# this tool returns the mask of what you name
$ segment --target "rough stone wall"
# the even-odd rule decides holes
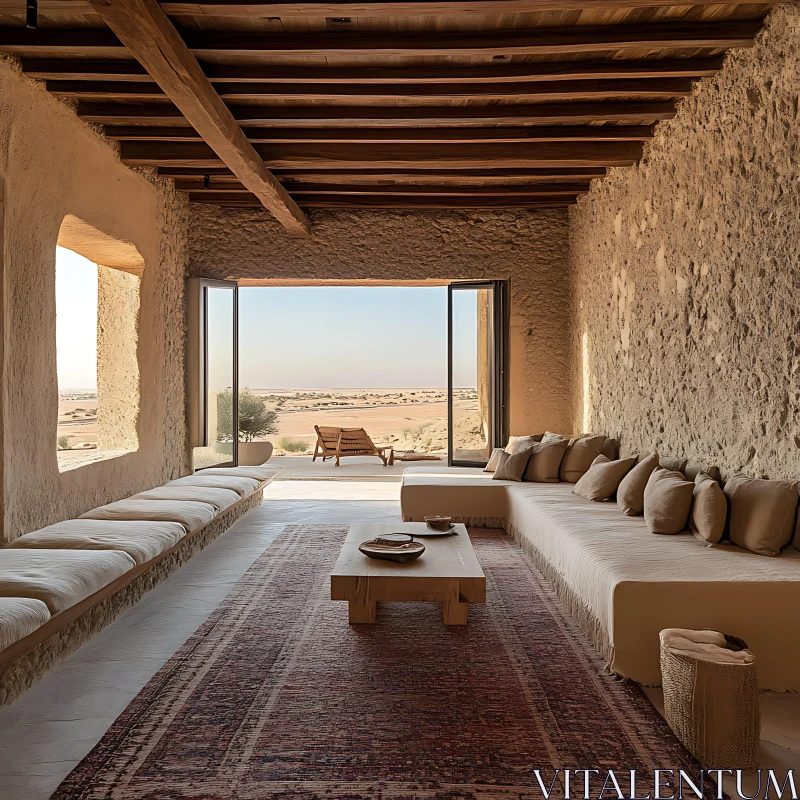
[[[106,266],[98,266],[97,368],[99,448],[103,450],[123,450],[134,451],[138,449],[137,425],[139,414],[140,390],[139,368],[137,354],[141,280],[139,276]]]
[[[551,429],[565,430],[571,426],[569,399],[571,393],[569,359],[568,285],[565,277],[567,250],[567,215],[561,210],[532,211],[518,210],[470,212],[377,211],[345,210],[311,212],[313,235],[307,239],[292,239],[263,211],[224,209],[192,204],[190,271],[206,277],[280,281],[445,281],[463,279],[509,279],[511,296],[510,367],[510,434],[520,434]]]
[[[63,104],[49,96],[41,84],[23,77],[12,58],[0,58],[0,178],[5,212],[2,322],[5,340],[3,394],[4,538],[9,539],[184,474],[189,468],[186,427],[183,358],[184,336],[183,291],[187,252],[188,205],[169,182],[122,166],[113,148]],[[60,474],[56,459],[57,389],[55,342],[55,248],[62,220],[68,213],[122,242],[132,243],[144,259],[139,320],[140,415],[138,425],[139,451]]]
[[[582,422],[582,338],[587,337],[589,391],[586,410],[590,426],[620,437],[624,448],[633,450],[652,445],[666,453],[711,460],[729,474],[739,470],[759,476],[800,478],[800,304],[800,7],[792,5],[774,10],[753,49],[732,52],[717,77],[700,81],[693,95],[681,103],[675,120],[660,124],[640,166],[613,171],[570,211],[570,270],[573,287],[573,374],[577,386],[574,419]]]

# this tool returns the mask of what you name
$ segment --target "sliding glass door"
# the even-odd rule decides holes
[[[187,359],[189,386],[189,423],[195,470],[213,466],[232,466],[237,463],[238,439],[238,404],[235,400],[238,396],[238,305],[237,284],[233,282],[193,278],[188,281],[188,328]]]
[[[506,287],[504,281],[451,283],[448,292],[448,372],[449,464],[459,466],[485,466],[494,447],[503,443],[505,434],[506,330]]]

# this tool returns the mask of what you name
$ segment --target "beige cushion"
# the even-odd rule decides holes
[[[212,475],[206,475],[202,473],[198,473],[174,480],[169,482],[166,486],[190,486],[228,489],[234,491],[241,497],[251,494],[259,487],[260,481],[253,478]]]
[[[138,564],[148,562],[178,543],[186,534],[185,526],[176,522],[163,522],[143,521],[79,519],[63,521],[22,536],[12,541],[8,546],[12,548],[29,549],[116,550],[125,552]]]
[[[241,499],[238,493],[230,489],[179,485],[177,486],[162,486],[134,495],[131,499],[136,498],[144,500],[169,500],[192,501],[207,503],[215,507],[220,513]]]
[[[526,449],[532,445],[541,441],[543,437],[540,435],[534,436],[531,435],[527,436],[510,436],[505,450],[508,454],[512,455],[524,449]]]
[[[704,473],[710,477],[713,481],[721,482],[721,474],[719,468],[713,465],[709,465],[703,462],[692,461],[688,461],[682,471],[688,480],[695,481],[697,477],[700,473]]]
[[[631,516],[641,515],[644,510],[644,492],[652,472],[659,466],[659,458],[655,452],[638,457],[638,462],[625,476],[620,483],[617,492],[617,504],[624,514]]]
[[[636,458],[632,457],[613,461],[601,454],[592,463],[589,469],[576,483],[573,492],[578,495],[595,502],[604,501],[610,497],[616,492],[620,482],[635,464]]]
[[[10,597],[0,597],[0,651],[17,641],[32,633],[49,620],[50,614],[45,603],[37,599]]]
[[[502,448],[494,448],[491,456],[485,468],[484,467],[484,472],[493,473],[496,469],[500,460],[500,454],[507,451]]]
[[[275,466],[268,466],[264,464],[259,466],[243,466],[227,468],[210,468],[201,470],[199,474],[204,475],[208,475],[238,477],[246,477],[255,479],[262,483],[271,481],[279,474],[285,470],[281,467]]]
[[[652,533],[665,534],[678,534],[686,529],[693,496],[694,483],[686,481],[682,473],[664,469],[659,467],[651,474],[644,492],[644,515],[646,524]]]
[[[600,453],[606,438],[602,436],[586,436],[571,440],[561,462],[559,472],[559,480],[575,484],[589,468],[594,460]]]
[[[660,456],[660,466],[669,471],[675,471],[683,473],[687,465],[687,459],[679,457]]]
[[[727,501],[719,483],[708,474],[701,471],[694,480],[693,501],[690,519],[690,529],[698,539],[714,544],[720,541],[724,532],[727,514]]]
[[[35,550],[0,548],[0,597],[23,597],[42,600],[52,615],[70,607],[93,594],[135,567],[135,563],[129,555],[119,551]]]
[[[94,509],[81,515],[80,519],[129,520],[143,520],[176,522],[182,524],[188,532],[199,528],[212,520],[219,513],[213,505],[201,502],[169,500],[148,500],[129,498]]]
[[[530,447],[530,458],[523,476],[523,480],[531,482],[549,483],[558,482],[560,465],[567,447],[567,442],[563,441],[540,442]]]
[[[574,438],[570,435],[555,433],[548,431],[542,436],[542,443],[559,442],[563,442],[568,445],[570,441]]]
[[[611,461],[617,460],[619,455],[619,444],[617,440],[613,438],[606,438],[601,449],[601,454],[605,456]]]
[[[782,548],[790,542],[794,533],[796,512],[798,503],[798,486],[796,482],[781,480],[761,480],[742,475],[734,475],[726,484],[724,489],[729,505],[727,532],[731,542],[761,555],[778,556]]]
[[[521,481],[529,460],[531,453],[527,449],[511,455],[503,451],[499,457],[499,463],[493,475],[493,479],[500,480]]]

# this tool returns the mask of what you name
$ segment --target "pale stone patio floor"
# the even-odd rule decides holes
[[[150,678],[223,600],[239,578],[272,542],[286,523],[347,523],[357,520],[399,522],[399,482],[369,481],[290,480],[273,483],[265,493],[265,504],[249,513],[167,581],[156,588],[8,708],[0,710],[0,800],[44,800],[87,753]],[[783,769],[800,765],[800,694],[762,694],[763,725],[762,744],[763,765]],[[655,705],[660,705],[660,691],[647,690]]]

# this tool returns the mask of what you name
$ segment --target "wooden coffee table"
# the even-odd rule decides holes
[[[357,549],[360,543],[390,532],[416,533],[429,531],[425,523],[372,524],[362,522],[351,526],[331,576],[331,599],[349,601],[349,623],[374,623],[376,619],[376,603],[391,601],[441,601],[445,625],[463,625],[467,624],[468,604],[486,602],[486,580],[464,525],[456,525],[456,535],[432,538],[420,537],[427,550],[416,561],[406,564],[368,558]]]

